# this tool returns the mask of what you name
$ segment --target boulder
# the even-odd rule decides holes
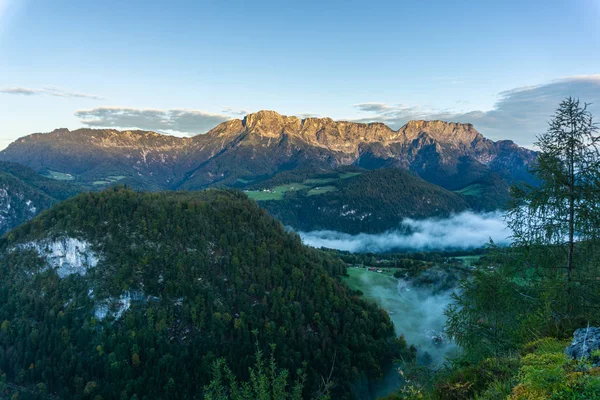
[[[573,340],[570,346],[565,349],[565,354],[575,359],[592,358],[592,362],[594,367],[600,366],[600,357],[592,357],[592,353],[597,350],[600,350],[600,328],[596,327],[588,327],[575,330]]]

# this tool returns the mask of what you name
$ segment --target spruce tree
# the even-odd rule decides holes
[[[538,185],[524,185],[513,187],[512,192],[514,201],[508,213],[508,225],[513,232],[513,242],[516,246],[528,249],[534,247],[543,248],[546,253],[557,250],[556,266],[564,271],[563,277],[567,295],[568,310],[572,312],[573,282],[576,271],[576,257],[579,244],[587,246],[599,237],[600,231],[600,157],[599,149],[600,137],[596,135],[598,128],[594,122],[592,114],[587,109],[588,105],[570,97],[561,102],[549,124],[547,132],[539,136],[536,145],[540,150],[537,162],[532,171],[539,181]]]

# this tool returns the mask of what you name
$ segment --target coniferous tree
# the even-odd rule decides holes
[[[581,105],[578,99],[568,98],[561,102],[549,125],[547,132],[539,136],[536,144],[540,150],[538,160],[533,172],[540,182],[538,186],[523,185],[512,188],[514,201],[508,213],[508,224],[513,233],[513,242],[515,246],[531,247],[544,246],[546,251],[557,250],[555,265],[564,271],[566,291],[570,310],[574,280],[578,242],[588,245],[600,235],[600,157],[599,149],[600,137],[596,135],[597,129],[591,114],[587,109],[587,104]]]

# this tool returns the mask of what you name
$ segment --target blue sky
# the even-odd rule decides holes
[[[0,148],[23,135],[65,127],[74,129],[85,126],[153,129],[170,134],[189,135],[205,132],[218,122],[262,109],[271,109],[287,115],[313,115],[360,121],[384,121],[396,129],[410,119],[443,119],[474,123],[483,134],[494,139],[509,138],[529,147],[562,97],[570,95],[595,103],[591,110],[600,117],[600,0],[452,1],[447,0],[375,1],[334,0],[324,1],[260,1],[216,0],[178,1],[0,0]]]

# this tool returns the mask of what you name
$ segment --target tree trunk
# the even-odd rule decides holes
[[[577,127],[571,109],[571,136],[569,146],[569,166],[569,201],[568,242],[568,253],[567,276],[567,291],[568,313],[571,314],[573,306],[571,297],[572,295],[572,289],[573,271],[574,267],[573,263],[574,253],[574,231],[575,209],[575,145],[575,136],[577,131]]]

